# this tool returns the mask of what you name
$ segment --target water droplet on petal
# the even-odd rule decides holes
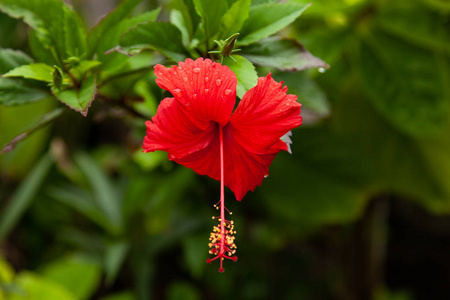
[[[225,95],[230,95],[232,91],[230,89],[226,89],[224,92]]]
[[[188,78],[187,77],[183,77],[183,81],[186,82],[188,82]]]
[[[220,86],[221,84],[221,79],[217,79],[216,82],[216,86]]]
[[[206,95],[209,91],[209,89],[206,89],[204,91]]]
[[[206,82],[208,82],[209,81],[209,77],[205,77],[204,80]]]
[[[174,89],[172,92],[172,94],[176,97],[180,97],[182,96],[181,91],[180,89]]]
[[[193,94],[193,99],[197,99],[197,94]]]
[[[264,177],[264,178],[268,178],[269,176],[269,174],[265,174]]]
[[[327,70],[326,69],[322,67],[319,67],[318,70],[318,72],[323,73]]]
[[[196,74],[200,73],[201,69],[199,68],[194,68],[193,71],[193,73],[197,73]]]
[[[290,103],[288,102],[287,101],[286,106],[290,106]]]

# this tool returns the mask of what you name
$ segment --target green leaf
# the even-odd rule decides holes
[[[123,221],[121,211],[121,201],[117,194],[113,183],[109,179],[103,171],[92,158],[85,154],[79,154],[75,157],[77,163],[88,180],[94,192],[94,199],[99,207],[111,223],[115,228],[117,233],[122,229]]]
[[[63,258],[53,262],[45,267],[41,273],[44,277],[58,284],[73,295],[77,299],[82,300],[91,298],[93,293],[96,291],[101,280],[101,269],[99,265],[90,262],[82,261],[81,259],[69,258]]]
[[[19,105],[38,101],[49,97],[49,93],[40,89],[35,88],[31,87],[27,87],[22,81],[9,79],[0,77],[0,104],[8,106],[13,105]]]
[[[171,22],[179,29],[183,37],[183,41],[184,45],[188,45],[190,40],[193,36],[193,22],[190,13],[189,9],[184,0],[176,0],[171,2],[172,8],[170,18]]]
[[[15,282],[24,293],[11,294],[8,299],[11,300],[36,300],[40,299],[53,300],[76,300],[77,298],[61,286],[58,284],[52,281],[33,273],[26,271],[27,272],[22,272],[16,277]]]
[[[238,81],[237,88],[237,96],[242,99],[243,95],[250,89],[256,86],[258,77],[257,73],[254,66],[250,61],[243,57],[238,55],[233,55],[233,58],[237,61],[235,62],[229,58],[224,59],[224,65],[227,65],[236,75]]]
[[[120,3],[117,7],[104,18],[89,32],[88,37],[88,48],[89,46],[88,58],[92,57],[96,52],[103,54],[103,52],[110,49],[118,43],[118,40],[111,45],[110,43],[109,49],[98,51],[99,44],[104,44],[106,35],[109,32],[114,28],[125,19],[142,0],[125,0]],[[125,32],[125,31],[118,33],[120,34]]]
[[[275,33],[279,31],[291,23],[302,14],[304,10],[310,6],[310,4],[280,3],[271,3],[259,5],[251,6],[249,16],[245,22],[241,30],[241,39],[238,40],[238,44],[245,45],[255,42]]]
[[[64,16],[63,20],[64,24],[64,37],[65,41],[66,57],[75,56],[80,57],[84,55],[87,51],[87,34],[86,29],[78,14],[74,13],[69,7],[64,7],[63,12],[64,12]]]
[[[191,34],[188,29],[186,23],[185,17],[183,15],[179,10],[173,9],[170,12],[170,22],[178,28],[182,35],[182,39],[183,43],[187,48],[189,46]]]
[[[327,64],[320,59],[314,56],[301,44],[295,39],[291,39],[274,37],[270,37],[252,45],[245,49],[245,51],[241,54],[252,62],[257,65],[276,68],[282,71],[299,71],[311,68],[330,68]]]
[[[54,56],[55,51],[52,51],[47,48],[49,47],[42,43],[42,42],[38,37],[38,35],[36,31],[32,29],[29,30],[28,38],[28,42],[32,55],[36,61],[42,62],[47,64],[48,65],[56,65],[60,64],[60,62],[57,57]]]
[[[84,116],[86,116],[89,108],[96,95],[96,91],[95,76],[89,76],[82,82],[79,90],[74,89],[62,90],[55,88],[52,89],[52,92],[58,100],[65,104],[75,111],[80,112]]]
[[[86,72],[87,72],[97,67],[102,64],[100,61],[94,60],[82,60],[75,66],[70,69],[70,72],[77,78],[81,80],[81,79],[85,77]]]
[[[441,56],[427,50],[413,46],[398,39],[382,33],[375,32],[371,34],[366,34],[361,42],[358,55],[354,55],[355,63],[359,70],[361,82],[369,94],[372,102],[379,112],[393,124],[398,129],[412,136],[421,137],[437,134],[442,131],[448,121],[449,111],[448,100],[449,94],[446,90],[448,83],[443,81],[442,73],[450,74],[450,60],[448,56]]]
[[[43,63],[33,63],[35,64],[24,65],[16,68],[10,71],[3,75],[3,77],[20,77],[42,81],[52,83],[53,79],[52,73],[53,75],[54,68]]]
[[[53,163],[53,160],[49,154],[46,154],[32,170],[25,180],[20,184],[18,188],[12,196],[0,217],[0,241],[4,239],[5,237],[15,225],[28,207],[29,207],[35,196],[38,190],[45,180],[48,172]]]
[[[24,22],[35,30],[36,37],[44,48],[48,50],[52,55],[55,61],[61,66],[64,59],[71,55],[68,51],[73,49],[67,49],[67,45],[74,46],[78,44],[76,47],[81,51],[85,49],[82,30],[83,25],[77,15],[65,2],[58,0],[2,0],[0,3],[0,9],[12,17],[17,18],[23,18]],[[77,27],[76,31],[69,34],[65,32],[74,28]]]
[[[32,59],[27,55],[21,51],[19,50],[6,49],[0,48],[0,74],[6,73],[10,70],[22,65],[32,64]]]
[[[145,49],[151,49],[156,50],[170,59],[177,62],[185,59],[188,55],[182,43],[182,39],[180,31],[173,24],[161,22],[151,22],[149,23],[139,25],[123,35],[120,41],[121,50],[128,54],[137,53]]]
[[[218,37],[220,39],[225,39],[234,34],[239,32],[245,21],[248,18],[250,9],[251,0],[236,0],[230,8],[225,14],[221,20],[220,33]]]
[[[159,7],[158,9],[153,10],[129,19],[125,19],[114,25],[106,31],[104,33],[97,47],[97,55],[98,59],[103,63],[102,70],[107,71],[117,70],[122,67],[125,63],[129,62],[129,58],[121,54],[116,52],[112,52],[108,51],[118,45],[121,37],[124,33],[128,32],[131,28],[135,27],[139,24],[150,22],[155,20],[160,11]]]
[[[199,0],[194,0],[193,2],[196,10],[198,14],[201,18],[203,23],[203,29],[205,33],[206,38],[210,40],[217,35],[221,25],[220,21],[228,9],[227,1],[221,1]]]

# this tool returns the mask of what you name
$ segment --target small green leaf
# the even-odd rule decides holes
[[[161,22],[151,22],[149,23],[139,25],[123,35],[120,41],[121,50],[128,54],[135,53],[135,54],[145,49],[152,49],[157,51],[176,62],[184,60],[188,55],[188,54],[183,45],[181,39],[182,39],[180,31],[173,24]]]
[[[246,20],[241,30],[241,39],[237,42],[242,45],[246,45],[255,42],[275,33],[282,29],[291,23],[302,14],[304,10],[310,6],[310,4],[282,3],[271,3],[259,5],[251,6],[249,16]]]
[[[60,90],[53,88],[52,92],[58,100],[65,104],[75,111],[80,112],[84,116],[86,116],[89,108],[96,95],[96,85],[94,76],[88,76],[81,84],[81,86],[79,90],[74,89]]]
[[[236,62],[229,58],[224,59],[224,65],[227,65],[236,75],[238,81],[237,88],[237,96],[242,99],[243,95],[250,89],[256,86],[258,77],[257,73],[254,66],[250,61],[243,57],[238,55],[233,55]]]
[[[7,206],[4,208],[0,218],[0,240],[1,242],[15,225],[34,199],[38,190],[43,183],[53,163],[52,157],[47,153],[32,170],[30,173],[20,185],[10,199]]]
[[[0,48],[0,74],[2,74],[22,65],[27,65],[32,63],[32,59],[27,55],[21,51],[20,50],[16,50],[6,49]]]
[[[50,66],[43,63],[33,63],[35,64],[24,65],[16,68],[10,71],[3,75],[3,77],[20,77],[42,81],[52,83],[53,79],[52,73],[53,75],[54,68]]]
[[[105,17],[89,32],[88,37],[88,44],[89,50],[87,58],[90,58],[97,52],[99,44],[105,43],[105,35],[108,31],[112,30],[115,26],[125,19],[142,0],[124,0],[112,11]],[[118,39],[113,45],[110,45],[108,49],[102,50],[103,52],[111,48],[118,43]]]
[[[159,8],[136,16],[128,19],[125,19],[114,25],[106,31],[104,33],[102,37],[97,46],[97,59],[102,62],[102,70],[107,71],[116,70],[120,68],[129,61],[128,57],[116,52],[110,52],[110,50],[119,44],[120,39],[123,34],[127,32],[132,28],[137,26],[138,24],[147,23],[151,21],[154,21],[159,13],[160,9]]]
[[[43,90],[31,87],[27,87],[22,81],[9,79],[0,77],[0,104],[7,106],[24,104],[38,101],[49,97],[49,93]]]
[[[241,54],[252,62],[257,65],[276,68],[282,71],[299,71],[311,68],[330,68],[327,64],[320,59],[314,56],[301,44],[297,40],[293,39],[270,37],[252,45],[245,49],[245,53]]]
[[[198,14],[201,18],[203,23],[203,27],[205,34],[206,38],[211,40],[217,35],[221,25],[220,21],[228,9],[227,1],[221,1],[199,0],[194,0],[193,2],[196,10]]]
[[[74,76],[80,80],[85,77],[86,72],[95,68],[102,64],[100,61],[94,60],[82,60],[75,66],[70,69],[70,71]]]
[[[251,0],[237,0],[225,14],[222,19],[220,28],[219,39],[225,39],[234,34],[239,32],[245,21],[249,17],[250,6]]]

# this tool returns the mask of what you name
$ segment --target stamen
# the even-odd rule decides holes
[[[224,171],[223,148],[223,128],[219,126],[220,138],[220,160],[221,180],[220,201],[213,206],[217,209],[220,209],[220,216],[214,217],[213,215],[212,219],[218,219],[219,223],[219,226],[214,226],[209,239],[210,243],[208,245],[210,249],[209,253],[216,256],[205,261],[209,264],[216,259],[220,260],[219,272],[224,272],[223,263],[225,258],[233,261],[237,261],[237,256],[234,256],[237,248],[234,242],[235,238],[233,235],[237,232],[234,229],[234,222],[230,220],[225,220],[225,211],[226,209],[231,216],[232,213],[225,207],[224,200]]]

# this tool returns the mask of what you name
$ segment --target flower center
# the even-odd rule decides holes
[[[219,223],[219,226],[214,226],[209,238],[210,242],[208,245],[210,249],[209,253],[215,255],[215,257],[205,260],[208,264],[217,259],[220,260],[219,272],[224,272],[223,263],[225,258],[229,259],[233,261],[237,261],[237,256],[234,256],[237,247],[234,242],[235,238],[233,234],[237,233],[234,230],[234,222],[230,220],[225,220],[225,209],[231,214],[225,206],[224,193],[224,170],[223,147],[223,127],[219,125],[220,141],[220,179],[221,177],[220,201],[213,206],[220,211],[220,216],[213,216],[212,219],[218,219]]]

